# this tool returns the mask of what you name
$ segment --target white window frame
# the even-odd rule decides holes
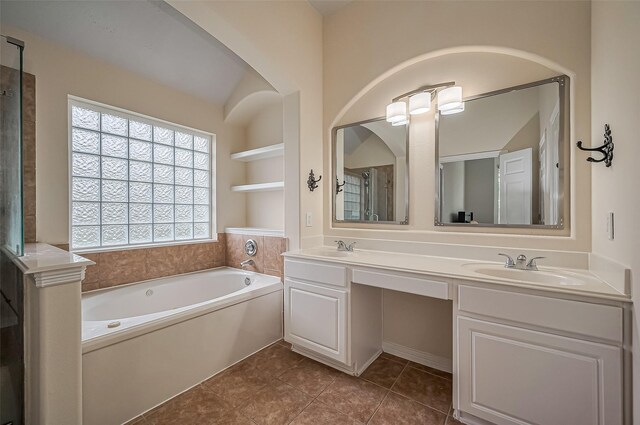
[[[68,94],[68,121],[67,125],[68,141],[68,225],[69,251],[78,253],[105,252],[147,248],[218,242],[217,230],[216,167],[217,150],[216,145],[216,134],[181,125],[132,111]],[[73,181],[72,106],[89,108],[102,113],[115,113],[126,118],[153,125],[161,125],[165,128],[177,131],[185,131],[196,136],[206,137],[210,138],[209,155],[209,230],[210,238],[200,239],[192,239],[145,243],[81,248],[74,248],[72,239],[73,225],[73,201],[72,197]],[[98,179],[102,182],[102,176]]]

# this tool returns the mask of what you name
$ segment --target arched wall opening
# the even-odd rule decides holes
[[[333,116],[325,120],[330,125],[325,130],[325,174],[331,173],[332,152],[331,129],[336,126],[384,116],[386,105],[396,96],[424,85],[454,80],[463,87],[465,97],[471,96],[564,74],[570,77],[570,137],[564,147],[571,164],[570,179],[565,205],[571,213],[565,219],[568,223],[563,230],[527,229],[497,229],[487,228],[461,229],[445,228],[434,225],[435,199],[435,124],[433,112],[412,118],[410,129],[410,210],[409,226],[331,223],[332,188],[325,189],[325,233],[327,240],[338,237],[362,239],[374,248],[378,240],[396,240],[399,246],[409,243],[414,246],[416,242],[446,244],[507,246],[588,251],[590,236],[590,217],[582,211],[588,211],[590,200],[584,193],[584,184],[590,180],[590,169],[582,163],[576,163],[572,153],[576,119],[588,121],[589,117],[575,116],[576,72],[541,56],[517,49],[492,46],[460,46],[428,52],[394,66],[367,84]]]

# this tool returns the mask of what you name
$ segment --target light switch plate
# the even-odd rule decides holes
[[[310,212],[306,212],[306,227],[312,227],[312,213]]]
[[[607,231],[608,239],[610,240],[614,240],[615,234],[615,230],[614,213],[610,211],[607,215]]]

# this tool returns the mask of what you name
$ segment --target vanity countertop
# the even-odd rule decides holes
[[[503,263],[497,262],[493,263],[474,260],[369,250],[357,250],[353,252],[341,252],[332,247],[323,246],[287,252],[282,255],[289,259],[304,259],[321,261],[403,272],[423,274],[453,279],[459,279],[555,292],[559,293],[579,295],[626,302],[631,302],[630,296],[619,291],[587,270],[545,267],[538,267],[543,274],[555,274],[567,276],[584,283],[577,285],[571,285],[553,282],[538,282],[534,283],[512,278],[489,276],[475,271],[485,266],[492,269],[500,270]],[[525,278],[531,277],[530,273],[538,273],[534,271],[522,271],[516,270],[514,274],[523,273]]]

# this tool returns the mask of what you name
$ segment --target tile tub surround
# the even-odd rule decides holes
[[[350,424],[401,425],[451,425],[460,423],[451,417],[451,375],[440,372],[436,376],[421,366],[403,359],[383,353],[360,378],[350,376],[292,352],[288,343],[281,341],[260,351],[208,380],[133,420],[128,424],[155,425],[180,423],[187,424],[320,425]],[[384,382],[386,386],[380,386],[376,382]]]
[[[158,247],[98,252],[94,253],[83,253],[82,256],[95,262],[95,266],[88,267],[82,286],[83,292],[100,289],[157,278],[224,266],[240,268],[240,262],[250,258],[255,261],[256,267],[248,267],[249,270],[283,278],[284,260],[281,254],[286,251],[287,239],[280,237],[218,233],[218,242],[204,243],[196,243]],[[250,257],[244,254],[244,243],[249,239],[255,239],[259,248],[255,257]],[[68,245],[55,245],[62,249],[68,250]]]
[[[82,284],[83,292],[151,279],[197,271],[226,265],[226,257],[225,234],[218,234],[218,242],[204,243],[196,243],[170,246],[110,251],[95,253],[83,253],[82,256],[95,262],[95,266],[87,268],[85,278]]]
[[[239,268],[241,262],[248,259],[252,259],[256,265],[247,267],[246,269],[283,278],[284,258],[280,255],[285,252],[287,248],[287,239],[282,237],[230,233],[226,233],[226,237],[227,261],[226,265],[230,267]],[[250,257],[244,253],[244,245],[248,239],[252,239],[256,241],[258,248],[256,256]]]

